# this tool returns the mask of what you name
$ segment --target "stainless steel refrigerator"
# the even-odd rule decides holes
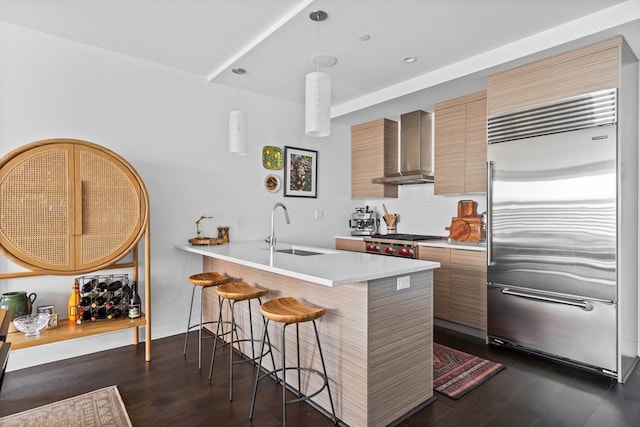
[[[617,130],[617,89],[588,94],[532,108],[488,117],[488,214],[487,271],[488,338],[490,343],[515,347],[616,377],[620,368],[618,322],[619,243],[620,179]]]

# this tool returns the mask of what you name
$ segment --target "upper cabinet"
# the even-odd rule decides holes
[[[557,55],[492,75],[488,79],[488,116],[499,113],[604,89],[617,88],[619,84],[619,66],[623,41],[620,36],[605,41]]]
[[[487,101],[486,92],[483,91],[458,98],[435,104],[435,169],[434,194],[450,194],[486,192],[486,156],[487,140],[486,133]]]
[[[396,172],[398,168],[398,122],[387,119],[380,119],[351,127],[351,173],[352,177],[351,188],[351,196],[355,199],[378,198],[398,198],[398,186],[390,184],[372,184],[372,179]]]

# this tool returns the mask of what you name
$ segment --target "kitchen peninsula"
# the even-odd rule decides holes
[[[268,299],[291,295],[306,303],[327,308],[327,312],[318,323],[318,327],[337,415],[346,424],[356,426],[380,426],[387,425],[432,399],[432,270],[440,266],[437,262],[404,259],[353,252],[304,247],[280,243],[275,252],[270,251],[265,242],[232,242],[224,245],[206,246],[176,245],[176,249],[203,256],[203,270],[220,272],[269,290]],[[301,362],[320,368],[308,328],[301,325]],[[205,292],[206,321],[217,317],[217,299],[214,290]],[[269,332],[276,361],[280,360],[280,328],[270,328]],[[319,389],[319,382],[313,376],[302,380],[302,393]],[[236,320],[241,325],[248,325],[245,303],[236,308]],[[326,410],[330,405],[325,391],[312,400]],[[259,311],[253,304],[255,331],[261,331]],[[271,360],[264,360],[268,368]],[[243,352],[251,351],[248,346]]]

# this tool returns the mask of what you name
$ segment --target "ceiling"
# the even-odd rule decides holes
[[[210,82],[234,87],[300,104],[304,104],[304,75],[318,68],[311,61],[312,56],[319,53],[336,56],[335,66],[319,68],[332,76],[332,119],[350,124],[383,116],[394,118],[407,111],[432,108],[434,102],[484,88],[484,79],[491,72],[551,53],[560,46],[564,49],[618,34],[624,34],[636,55],[640,56],[640,0],[262,0],[0,0],[0,20],[9,23],[193,73]],[[319,23],[309,19],[310,11],[325,10],[329,18]],[[230,71],[236,66],[248,71],[240,76]],[[414,63],[402,62],[404,56],[418,57]]]

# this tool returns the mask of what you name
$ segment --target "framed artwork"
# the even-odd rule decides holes
[[[51,314],[55,313],[55,309],[54,305],[48,305],[44,306],[38,306],[37,309],[37,313],[47,313],[51,315]]]
[[[58,326],[59,322],[58,317],[58,313],[51,313],[47,327],[48,328],[54,328]]]
[[[317,198],[317,172],[318,156],[317,151],[285,146],[285,156],[284,196],[289,197],[304,197]]]
[[[59,326],[58,325],[58,315],[59,314],[55,313],[55,309],[54,305],[49,305],[45,306],[38,306],[37,309],[37,313],[47,313],[50,315],[48,323],[47,328],[51,328]]]

